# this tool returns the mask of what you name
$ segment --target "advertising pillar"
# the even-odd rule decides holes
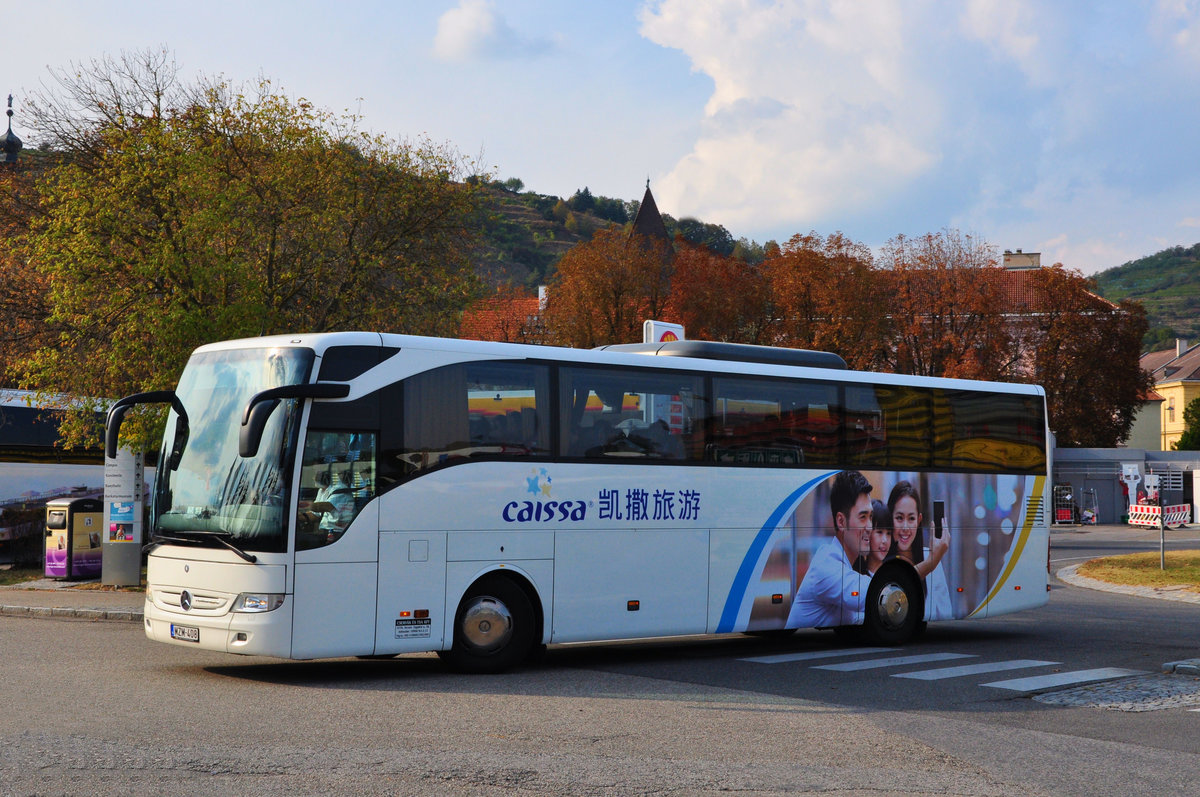
[[[105,460],[104,527],[101,580],[103,585],[126,586],[138,586],[141,582],[141,553],[143,532],[144,476],[143,455],[121,447],[115,458]]]

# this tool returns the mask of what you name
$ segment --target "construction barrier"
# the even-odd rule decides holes
[[[1136,504],[1131,507],[1128,521],[1130,525],[1154,527],[1158,527],[1161,519],[1164,527],[1172,527],[1183,526],[1190,522],[1190,505],[1186,504],[1161,507],[1152,505]]]

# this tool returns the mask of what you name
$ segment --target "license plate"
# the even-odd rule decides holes
[[[172,624],[170,627],[171,636],[173,639],[199,643],[199,630],[197,627],[185,626]]]

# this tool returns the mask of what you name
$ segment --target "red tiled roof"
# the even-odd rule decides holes
[[[513,342],[527,339],[530,327],[535,326],[539,311],[539,301],[537,297],[519,297],[515,298],[491,298],[479,300],[465,311],[460,328],[460,337],[474,340]]]
[[[1144,354],[1140,359],[1140,366],[1151,373],[1155,384],[1178,381],[1200,381],[1200,343],[1187,349],[1182,355],[1178,355],[1177,349],[1172,349]]]
[[[1037,312],[1042,309],[1042,298],[1037,291],[1035,277],[1039,274],[1040,268],[1005,269],[992,270],[996,284],[1003,293],[1006,310],[1013,313],[1028,312]],[[1111,309],[1117,305],[1093,293],[1087,292],[1098,309]]]

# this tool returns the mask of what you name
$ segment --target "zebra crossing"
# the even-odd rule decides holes
[[[768,665],[802,662],[812,669],[833,672],[855,672],[871,670],[898,669],[902,671],[889,673],[890,677],[926,681],[983,676],[1004,672],[1041,669],[1058,667],[1062,662],[1032,659],[988,660],[966,663],[962,660],[981,658],[976,654],[949,652],[936,652],[898,655],[895,648],[860,647],[852,648],[794,652],[741,658],[740,661]],[[1110,667],[1064,671],[1041,672],[1008,679],[980,682],[981,687],[1021,692],[1032,692],[1147,674],[1147,671]],[[911,667],[953,661],[964,662],[955,665],[915,669]],[[832,662],[823,662],[827,659],[843,659]]]

